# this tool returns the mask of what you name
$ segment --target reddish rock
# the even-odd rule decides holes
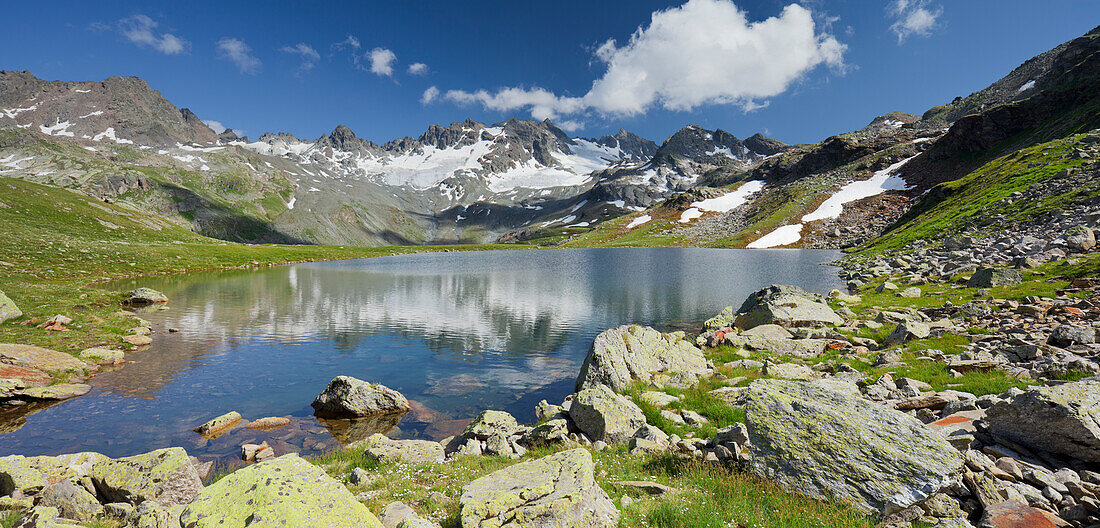
[[[289,424],[291,420],[289,418],[281,417],[266,417],[253,421],[246,426],[247,429],[253,429],[268,430],[283,427]]]
[[[41,385],[48,384],[51,379],[50,375],[40,370],[32,368],[20,366],[4,364],[0,364],[0,378],[15,378],[23,381],[28,385]]]
[[[981,528],[1058,528],[1071,526],[1067,522],[1048,512],[1012,501],[1007,501],[987,507],[982,517]]]
[[[35,346],[16,344],[0,344],[0,363],[15,366],[46,371],[73,371],[82,372],[85,366],[84,362],[68,354]]]

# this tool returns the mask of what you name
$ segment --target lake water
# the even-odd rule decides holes
[[[92,393],[42,409],[26,417],[24,426],[0,435],[0,454],[36,455],[86,451],[122,456],[177,445],[198,457],[232,465],[242,443],[268,441],[278,452],[319,453],[392,426],[390,437],[440,439],[456,433],[481,409],[508,410],[524,423],[534,421],[533,407],[541,398],[557,403],[572,391],[575,378],[594,337],[602,330],[630,322],[697,332],[701,322],[729,305],[738,306],[751,292],[773,283],[794,284],[821,294],[842,285],[834,268],[822,265],[839,257],[835,251],[680,249],[675,248],[506,251],[426,254],[292,265],[255,271],[201,273],[112,284],[112,290],[148,285],[170,296],[169,309],[143,314],[158,330],[149,349],[126,354],[128,362],[91,378]],[[312,416],[311,401],[336,375],[349,375],[398,389],[413,402],[414,410],[396,423],[320,421]],[[216,439],[205,439],[190,430],[212,417],[233,410],[251,420],[268,416],[287,416],[293,423],[270,432],[239,427]]]

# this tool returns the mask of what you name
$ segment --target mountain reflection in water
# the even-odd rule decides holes
[[[737,306],[750,292],[772,283],[794,284],[823,293],[841,285],[834,268],[820,265],[840,256],[833,251],[662,249],[540,250],[425,254],[295,265],[255,271],[215,272],[127,281],[108,286],[120,291],[141,285],[164,291],[171,299],[167,309],[141,315],[157,328],[151,348],[127,354],[127,364],[93,377],[91,394],[38,410],[29,416],[9,420],[0,437],[0,454],[53,454],[89,450],[117,457],[177,444],[194,455],[230,463],[244,443],[268,441],[278,452],[318,453],[386,429],[391,437],[441,438],[457,433],[482,408],[508,410],[522,421],[533,421],[533,405],[544,398],[557,403],[569,392],[594,335],[607,328],[629,323],[693,330],[727,305]],[[413,410],[394,425],[385,420],[357,423],[313,418],[309,404],[332,377],[346,374],[395,388],[412,400]],[[252,420],[268,416],[291,417],[291,425],[267,431],[239,427],[210,440],[191,432],[198,424],[232,409]]]

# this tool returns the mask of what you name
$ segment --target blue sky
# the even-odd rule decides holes
[[[6,30],[0,34],[0,69],[24,70],[50,80],[98,80],[114,75],[139,75],[176,105],[256,137],[264,131],[286,131],[310,140],[342,123],[375,142],[419,134],[429,125],[471,118],[489,123],[512,117],[550,117],[583,136],[599,136],[622,127],[659,142],[686,124],[725,129],[742,138],[759,131],[786,142],[808,142],[861,127],[877,115],[896,110],[917,113],[986,86],[1028,58],[1082,34],[1100,22],[1100,1],[1062,0],[1056,2],[895,0],[889,2],[813,0],[791,8],[789,2],[730,0],[588,2],[552,2],[279,2],[269,6],[256,2],[24,2],[5,5]]]

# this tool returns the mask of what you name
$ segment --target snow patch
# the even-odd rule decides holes
[[[814,211],[802,217],[802,222],[807,222],[831,218],[838,218],[843,210],[843,205],[850,202],[881,194],[888,190],[904,190],[908,187],[904,179],[894,174],[899,168],[912,159],[911,157],[893,164],[886,168],[876,172],[868,180],[856,181],[847,184],[827,199]]]
[[[286,204],[287,209],[289,210],[293,210],[296,202],[296,196],[292,196],[292,197]]]
[[[1026,82],[1017,89],[1017,93],[1022,92],[1032,89],[1036,84],[1035,80],[1029,80]]]
[[[737,189],[724,195],[718,197],[692,202],[691,207],[714,212],[726,212],[746,203],[749,195],[758,192],[764,188],[764,181],[750,181],[743,184]]]
[[[626,229],[631,229],[649,222],[653,218],[649,215],[642,215],[635,218],[626,226]]]
[[[6,116],[13,119],[19,114],[24,112],[36,110],[38,105],[37,103],[29,107],[23,108],[4,109],[0,109]]]
[[[693,220],[702,216],[703,212],[695,206],[684,211],[681,216],[679,220],[680,223],[687,223]]]
[[[39,127],[42,133],[53,136],[63,136],[74,137],[74,133],[66,130],[73,125],[70,121],[61,122],[58,117],[55,125],[48,127],[41,125]]]
[[[131,140],[117,137],[113,128],[114,127],[108,127],[105,131],[95,135],[92,139],[95,141],[101,141],[101,139],[106,138],[114,141],[120,144],[131,144],[135,143]]]
[[[93,116],[102,115],[104,112],[100,110],[97,110],[81,116],[78,118],[82,119],[87,118]]]
[[[771,248],[791,244],[797,242],[801,239],[802,223],[798,223],[779,227],[766,235],[749,244],[746,248],[755,249],[760,249]]]

